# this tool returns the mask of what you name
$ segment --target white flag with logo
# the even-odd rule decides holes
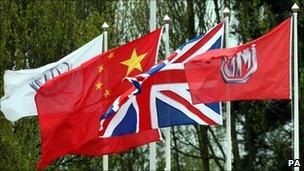
[[[4,114],[7,119],[14,122],[25,116],[32,116],[37,115],[37,111],[35,102],[34,97],[38,89],[45,83],[55,77],[61,74],[79,66],[86,61],[92,58],[102,52],[102,41],[103,43],[102,35],[100,35],[75,51],[56,62],[48,64],[39,68],[33,69],[17,70],[19,71],[6,70],[4,76],[4,91],[5,95],[1,99],[1,110]],[[52,108],[50,105],[50,110]]]

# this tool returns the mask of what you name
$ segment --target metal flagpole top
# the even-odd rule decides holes
[[[105,21],[102,26],[103,31],[104,30],[106,30],[110,27],[109,26]]]
[[[163,19],[163,21],[165,21],[167,23],[171,21],[171,18],[167,15],[165,15]]]
[[[299,11],[300,9],[298,5],[296,4],[298,3],[294,3],[292,7],[293,8],[291,8],[294,13]]]
[[[226,16],[228,16],[230,13],[230,11],[226,6],[223,11],[223,15]]]

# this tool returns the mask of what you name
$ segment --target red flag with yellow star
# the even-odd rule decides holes
[[[117,97],[132,87],[128,82],[122,82],[123,78],[127,76],[134,76],[146,71],[155,64],[162,29],[157,30],[131,42],[117,48],[110,50],[95,57],[91,60],[83,64],[79,67],[56,78],[43,85],[37,92],[35,97],[37,108],[41,133],[42,155],[41,159],[38,164],[38,168],[43,168],[58,157],[68,154],[95,155],[102,155],[125,151],[131,148],[151,142],[159,140],[159,133],[157,129],[152,129],[145,131],[139,131],[134,134],[105,138],[98,137],[99,123],[100,115],[105,112]]]

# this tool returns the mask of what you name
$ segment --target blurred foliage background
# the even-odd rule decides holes
[[[3,96],[3,75],[6,68],[15,70],[39,67],[58,60],[102,33],[101,24],[106,21],[110,26],[109,31],[109,47],[111,48],[129,41],[149,32],[149,0],[126,0],[57,1],[47,0],[43,1],[29,0],[0,0],[0,95]],[[230,22],[232,44],[245,43],[259,37],[290,16],[292,3],[297,2],[300,7],[304,7],[304,0],[171,0],[157,0],[157,26],[163,26],[162,18],[167,14],[171,17],[170,44],[171,52],[188,39],[208,30],[223,19],[222,12],[225,5],[231,9]],[[266,101],[245,101],[232,103],[232,122],[233,170],[291,170],[287,165],[287,160],[293,158],[292,141],[292,135],[291,104],[289,100],[281,101]],[[225,170],[225,126],[182,126],[172,128],[172,170]],[[4,115],[0,112],[0,169],[13,170],[33,170],[40,156],[40,135],[37,117],[28,117],[12,123],[5,119]],[[148,170],[148,145],[123,153],[109,156],[109,170]],[[91,157],[68,155],[59,159],[49,166],[46,170],[102,170],[102,157]],[[299,47],[300,121],[300,151],[304,149],[304,96],[304,60],[303,56],[304,28],[304,14],[302,8],[299,13],[298,27]],[[157,149],[157,170],[164,170],[165,165],[164,150],[164,142],[159,142]],[[162,44],[159,58],[164,58],[164,45]],[[301,151],[301,158],[304,159],[304,153]],[[303,159],[301,164],[304,165]]]

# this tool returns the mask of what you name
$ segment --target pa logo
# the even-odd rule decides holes
[[[300,160],[299,159],[296,159],[292,160],[288,160],[288,166],[289,166],[292,167],[290,166],[296,167],[300,167]]]
[[[226,83],[244,83],[248,81],[253,74],[254,74],[258,67],[257,58],[257,52],[256,54],[255,44],[252,45],[252,46],[242,51],[237,53],[236,56],[230,57],[225,56],[222,60],[221,67],[221,72],[223,79]]]

